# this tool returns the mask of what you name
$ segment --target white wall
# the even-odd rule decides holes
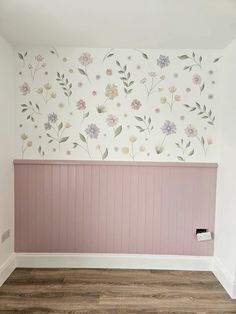
[[[14,250],[14,195],[13,191],[14,187],[13,174],[13,163],[14,131],[14,110],[14,68],[13,49],[7,42],[7,41],[0,36],[0,144],[1,142],[0,151],[0,286],[4,278],[3,277],[4,267]],[[1,243],[1,234],[10,228],[10,237],[3,243]]]
[[[224,285],[232,297],[236,297],[236,239],[236,144],[235,140],[236,128],[236,82],[235,78],[236,72],[236,39],[224,50],[224,53],[221,65],[221,79],[222,85],[221,102],[221,107],[219,113],[221,118],[220,133],[220,150],[218,174],[216,223],[215,240],[215,251],[216,267],[215,271],[218,277]]]

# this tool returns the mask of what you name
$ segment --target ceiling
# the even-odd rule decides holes
[[[0,0],[0,34],[15,46],[76,46],[85,47],[156,48],[164,49],[189,48],[207,48],[211,49],[224,48],[236,37],[236,0],[106,0]]]

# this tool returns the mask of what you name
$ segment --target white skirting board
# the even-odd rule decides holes
[[[14,270],[16,267],[16,262],[15,255],[14,253],[10,255],[10,256],[6,261],[0,268],[0,287],[7,279]]]
[[[84,268],[137,269],[176,270],[205,271],[212,271],[230,296],[232,298],[236,299],[236,283],[223,268],[213,257],[201,256],[166,255],[131,254],[125,254],[75,253],[16,253],[11,256],[0,269],[0,287],[16,267],[29,268]]]
[[[136,254],[114,254],[80,253],[75,254],[55,253],[48,254],[40,253],[36,253],[30,254],[16,253],[17,267],[43,267],[82,268],[110,268],[143,269],[160,269],[179,270],[208,271],[212,269],[212,257],[211,257],[168,255],[158,255]]]
[[[230,296],[232,299],[236,299],[236,282],[235,280],[230,274],[224,266],[218,259],[214,258],[213,270],[212,270],[214,274],[218,280]]]

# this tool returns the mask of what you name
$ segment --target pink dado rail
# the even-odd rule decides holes
[[[196,242],[195,228],[207,228],[214,233],[216,180],[217,164],[203,163],[169,163],[145,162],[57,161],[15,160],[15,252],[26,252],[125,253],[173,254],[188,255],[202,255],[209,256],[213,254],[213,241]]]

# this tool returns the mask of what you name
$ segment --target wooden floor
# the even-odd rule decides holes
[[[231,300],[222,287],[217,281],[212,273],[208,272],[170,271],[128,270],[86,269],[16,269],[5,283],[0,289],[0,313],[8,314],[19,313],[94,313],[172,313],[200,313],[198,314],[213,313],[217,314],[224,313],[236,313],[236,301]]]

